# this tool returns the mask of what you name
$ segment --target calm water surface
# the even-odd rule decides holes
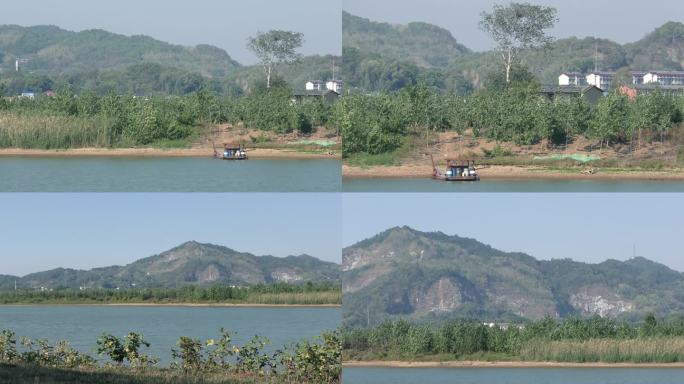
[[[400,368],[344,368],[343,379],[344,384],[488,384],[680,384],[684,382],[684,369],[625,369],[621,368],[603,369],[526,368]]]
[[[338,192],[341,187],[341,166],[339,161],[334,159],[307,159],[224,161],[208,158],[86,157],[61,158],[57,157],[0,157],[0,192]]]
[[[219,337],[219,328],[223,327],[237,333],[233,341],[240,346],[256,334],[268,337],[271,341],[270,352],[287,344],[320,335],[323,331],[337,329],[340,323],[340,310],[336,308],[257,308],[235,307],[126,307],[100,306],[0,306],[0,329],[10,329],[16,332],[17,337],[46,338],[52,342],[66,339],[76,349],[96,355],[93,351],[98,337],[105,331],[121,338],[131,331],[141,333],[152,346],[144,352],[160,357],[164,366],[171,361],[170,348],[176,348],[176,342],[180,336],[204,339]]]
[[[590,192],[594,193],[647,192],[684,192],[684,181],[653,181],[631,180],[621,181],[591,180],[484,180],[477,182],[446,182],[427,178],[391,179],[354,179],[344,178],[341,189],[345,192]]]

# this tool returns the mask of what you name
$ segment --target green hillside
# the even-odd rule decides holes
[[[220,48],[208,45],[189,47],[166,43],[147,36],[126,36],[101,30],[69,31],[53,26],[40,26],[24,27],[13,25],[1,25],[0,30],[0,91],[7,95],[14,95],[26,91],[41,92],[69,87],[78,93],[93,91],[101,95],[112,92],[116,94],[134,93],[140,95],[184,95],[204,88],[222,94],[238,95],[249,91],[263,82],[263,69],[258,65],[243,66],[231,58],[229,54]],[[315,55],[304,57],[299,63],[282,65],[276,68],[277,75],[295,89],[303,89],[306,80],[332,78],[333,61],[337,62],[336,77],[340,78],[341,57]],[[20,72],[15,71],[15,59],[20,59]]]
[[[345,63],[345,73],[350,87],[363,91],[393,91],[421,80],[434,87],[450,91],[462,92],[470,89],[465,82],[474,87],[480,87],[489,74],[501,69],[500,57],[494,52],[474,52],[463,46],[445,29],[425,23],[410,23],[406,25],[390,25],[355,16],[345,12],[343,16],[343,44]],[[684,24],[677,22],[668,22],[638,41],[624,45],[597,37],[559,39],[545,50],[523,53],[522,61],[542,83],[556,84],[559,73],[565,71],[575,71],[586,72],[594,69],[596,63],[601,70],[617,70],[624,67],[646,70],[682,70],[684,66]]]
[[[376,325],[385,320],[399,317],[418,321],[441,322],[450,319],[463,317],[480,319],[484,321],[517,321],[523,319],[539,319],[546,316],[563,317],[575,315],[613,317],[632,319],[642,318],[646,312],[653,312],[664,316],[684,311],[684,275],[659,264],[638,257],[624,262],[609,260],[599,264],[590,264],[567,260],[538,260],[526,254],[503,252],[472,239],[446,235],[440,232],[428,233],[402,227],[391,229],[343,250],[343,273],[344,321],[349,326]]]
[[[89,288],[128,288],[161,287],[170,288],[191,285],[209,285],[218,284],[245,285],[279,283],[334,282],[339,280],[339,267],[336,263],[325,262],[313,257],[305,255],[284,257],[258,256],[249,253],[239,252],[223,246],[199,243],[191,241],[157,255],[142,259],[124,266],[113,266],[88,270],[80,270],[61,268],[30,274],[22,277],[0,276],[0,289],[13,289],[15,278],[20,289],[37,289],[41,287],[48,289],[77,289],[82,286]]]

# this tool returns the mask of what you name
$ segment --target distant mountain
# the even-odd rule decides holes
[[[466,317],[484,320],[514,321],[524,319],[537,319],[547,315],[561,317],[572,315],[588,316],[593,315],[629,318],[641,318],[647,311],[665,315],[684,311],[684,275],[665,266],[642,258],[635,258],[624,262],[609,260],[596,265],[567,260],[538,260],[526,254],[503,252],[472,239],[446,235],[440,232],[429,233],[417,231],[408,227],[396,227],[360,242],[343,250],[342,276],[345,324],[352,326],[374,325],[387,318],[404,317],[414,320],[437,322],[456,317]]]
[[[218,47],[207,45],[189,47],[166,43],[147,36],[126,36],[97,29],[73,32],[54,26],[34,26],[0,25],[0,93],[17,94],[25,91],[42,92],[69,86],[77,92],[92,91],[101,94],[107,93],[149,95],[157,94],[168,95],[186,94],[201,89],[208,89],[219,93],[236,95],[249,90],[265,78],[261,65],[243,65],[232,59],[228,53]],[[336,62],[336,78],[341,78],[341,57],[313,55],[304,57],[297,63],[276,66],[276,73],[295,89],[303,89],[306,80],[317,79],[326,80],[332,78],[333,62]],[[20,59],[20,72],[15,72],[15,62]]]
[[[463,78],[474,86],[481,86],[488,74],[501,69],[501,59],[496,51],[475,52],[464,46],[446,29],[426,23],[410,23],[406,25],[394,25],[376,22],[343,12],[343,44],[345,63],[345,73],[350,87],[368,91],[378,91],[395,90],[422,79],[429,84],[443,89],[461,91],[469,89],[463,85]],[[647,70],[682,70],[684,66],[684,24],[677,22],[668,22],[636,42],[622,45],[606,39],[592,37],[582,38],[571,37],[557,40],[545,50],[523,53],[522,60],[542,83],[556,83],[559,74],[564,71],[575,71],[586,72],[594,69],[596,55],[599,70],[617,70],[624,67]]]
[[[395,25],[377,22],[353,15],[347,12],[343,12],[343,46],[357,49],[363,54],[372,54],[383,58],[408,61],[421,67],[444,67],[460,56],[469,54],[471,51],[455,39],[448,30],[428,23],[418,22],[413,22],[406,25]]]
[[[282,258],[270,256],[258,256],[248,253],[240,252],[221,246],[191,241],[157,255],[141,259],[125,266],[113,266],[88,270],[78,270],[61,268],[30,274],[17,279],[19,288],[78,288],[84,285],[89,288],[176,287],[187,285],[227,284],[236,285],[246,285],[281,282],[293,283],[318,282],[333,282],[339,280],[339,264],[322,261],[309,255],[291,256]],[[0,289],[13,289],[15,276],[0,276]]]
[[[241,65],[234,60],[223,50],[215,46],[201,45],[190,47],[169,44],[143,35],[127,36],[113,33],[98,29],[86,30],[79,32],[68,31],[55,26],[37,26],[25,27],[14,25],[2,25],[0,29],[0,52],[2,52],[2,70],[13,71],[16,58],[27,60],[19,65],[28,71],[52,75],[98,70],[117,69],[141,63],[153,63],[197,73],[210,77],[224,77]]]

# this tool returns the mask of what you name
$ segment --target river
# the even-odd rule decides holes
[[[341,187],[341,162],[334,159],[293,159],[271,160],[222,161],[211,158],[168,157],[164,158],[135,157],[44,157],[19,156],[0,158],[0,192],[338,192]]]

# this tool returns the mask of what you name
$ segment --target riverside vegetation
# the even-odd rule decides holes
[[[430,136],[438,132],[453,131],[461,135],[468,131],[473,137],[519,145],[546,144],[547,148],[566,145],[581,136],[596,141],[598,150],[617,144],[627,144],[632,152],[648,142],[669,142],[676,145],[684,143],[684,132],[681,125],[684,114],[684,98],[670,96],[660,92],[639,95],[632,99],[616,91],[611,92],[592,107],[583,98],[563,97],[549,99],[543,95],[539,84],[519,72],[525,69],[517,69],[518,83],[510,86],[497,85],[468,95],[446,94],[422,84],[403,88],[399,92],[371,95],[353,95],[344,98],[340,122],[343,139],[343,156],[353,161],[370,155],[381,161],[415,146],[430,144]],[[491,160],[505,155],[503,148],[486,153],[470,155]],[[684,152],[680,150],[676,160],[684,164]]]
[[[132,303],[169,304],[177,303],[216,304],[220,303],[231,304],[310,305],[341,305],[341,291],[339,285],[332,283],[315,283],[309,282],[305,284],[290,284],[286,283],[262,284],[241,287],[225,285],[201,286],[188,286],[176,288],[153,288],[125,289],[121,290],[100,288],[83,290],[67,289],[48,290],[44,291],[34,290],[0,291],[0,304],[83,304]]]
[[[583,318],[575,317],[558,320],[550,317],[522,324],[492,325],[473,320],[452,320],[437,327],[424,323],[412,323],[405,320],[389,320],[375,327],[346,329],[342,333],[342,347],[345,360],[459,360],[561,362],[583,363],[588,362],[623,363],[668,363],[684,361],[684,317],[675,317],[665,320],[657,320],[653,314],[648,314],[641,323],[630,323],[602,317]]]
[[[176,349],[172,349],[173,363],[167,368],[158,367],[158,358],[143,353],[142,348],[151,346],[141,334],[130,332],[123,338],[104,333],[97,341],[95,351],[110,360],[101,364],[94,357],[71,348],[68,342],[62,341],[52,345],[46,340],[33,340],[21,336],[18,347],[15,333],[10,330],[0,331],[0,379],[16,383],[30,383],[39,381],[39,377],[48,377],[55,382],[86,383],[96,381],[102,383],[268,383],[339,383],[341,374],[340,341],[336,332],[327,332],[312,340],[305,340],[270,354],[262,349],[270,343],[267,338],[255,336],[243,346],[233,345],[231,332],[221,328],[219,338],[202,341],[183,336],[179,338]]]
[[[319,100],[302,103],[292,103],[292,90],[281,81],[269,90],[258,90],[245,97],[224,96],[207,90],[202,90],[181,96],[155,96],[137,97],[133,94],[119,95],[111,93],[103,96],[90,91],[77,95],[68,88],[58,92],[52,97],[37,95],[35,99],[18,97],[12,98],[0,98],[0,148],[60,149],[94,147],[127,147],[139,145],[184,146],[207,131],[206,127],[214,124],[229,123],[236,125],[241,122],[247,128],[282,133],[298,132],[304,134],[313,132],[318,127],[327,125],[332,106]]]

